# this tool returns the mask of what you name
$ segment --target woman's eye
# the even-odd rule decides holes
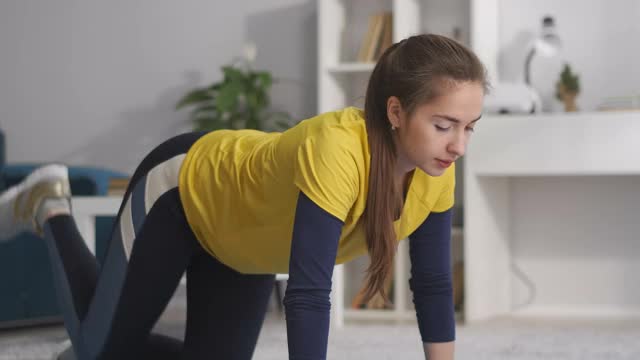
[[[450,127],[444,127],[437,125],[435,125],[436,129],[440,131],[446,131],[450,129]]]
[[[470,127],[466,128],[466,130],[470,132],[474,132],[475,131],[474,128]]]

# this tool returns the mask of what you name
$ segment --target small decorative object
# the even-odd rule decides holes
[[[545,16],[542,21],[541,33],[536,37],[530,45],[525,60],[525,69],[524,73],[525,77],[525,82],[527,85],[531,85],[531,61],[535,54],[540,54],[546,57],[551,57],[557,54],[562,47],[562,43],[556,31],[554,18],[550,16]]]
[[[187,107],[192,107],[189,117],[190,121],[194,123],[194,130],[211,131],[221,129],[252,129],[269,131],[274,130],[282,130],[290,127],[290,117],[288,113],[281,111],[274,111],[270,109],[270,102],[269,91],[273,83],[273,79],[271,73],[267,71],[257,71],[253,69],[253,64],[256,54],[255,46],[247,45],[244,51],[244,58],[240,59],[240,65],[233,64],[221,67],[224,75],[223,80],[204,87],[194,89],[183,96],[176,105],[176,109]]]
[[[530,114],[542,112],[542,102],[539,94],[534,88],[524,83],[516,82],[498,82],[493,84],[491,92],[486,95],[484,99],[484,111],[488,113],[497,114]]]
[[[543,17],[539,32],[527,45],[528,50],[525,58],[524,71],[524,81],[536,95],[540,100],[537,108],[531,112],[553,112],[554,98],[555,93],[554,84],[558,72],[560,72],[563,64],[562,55],[563,43],[556,28],[556,21],[554,17],[548,15]]]
[[[579,75],[573,73],[569,64],[565,64],[563,70],[560,75],[560,78],[556,84],[556,95],[557,99],[563,102],[565,107],[565,111],[570,112],[577,111],[576,101],[575,100],[580,91]]]

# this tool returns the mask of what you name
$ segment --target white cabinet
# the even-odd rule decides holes
[[[640,289],[632,274],[640,273],[640,245],[638,241],[640,204],[640,146],[637,135],[640,131],[640,112],[604,112],[594,113],[553,114],[534,116],[485,116],[470,145],[465,162],[465,320],[470,322],[503,315],[522,316],[605,318],[618,317],[627,318],[640,316]]]
[[[318,0],[318,113],[330,111],[349,106],[355,106],[363,108],[368,78],[374,67],[374,63],[361,63],[356,61],[359,50],[367,31],[370,16],[383,11],[391,12],[393,25],[392,32],[393,43],[413,35],[426,32],[438,33],[451,37],[458,33],[460,41],[469,44],[471,37],[472,8],[477,0],[450,0],[445,2],[440,0]],[[394,310],[349,310],[351,300],[361,286],[368,258],[360,259],[342,266],[337,266],[334,271],[332,298],[332,326],[341,327],[345,319],[416,319],[408,288],[408,241],[401,242],[396,259],[394,275]],[[461,241],[462,229],[454,229],[454,237],[458,243]],[[462,246],[454,244],[454,249]]]

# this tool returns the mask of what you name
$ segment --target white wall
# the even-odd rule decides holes
[[[246,40],[258,44],[257,67],[270,70],[282,81],[274,86],[273,103],[298,118],[310,117],[316,110],[316,29],[315,0],[213,1],[202,0],[156,1],[149,0],[96,2],[72,1],[7,0],[0,3],[0,126],[7,136],[7,158],[8,162],[53,161],[100,166],[131,172],[147,151],[163,140],[190,127],[185,121],[186,113],[172,110],[179,97],[192,88],[220,79],[220,67],[239,55]]]
[[[470,0],[449,0],[445,1],[437,0],[422,0],[421,17],[422,15],[422,27],[425,32],[441,34],[450,37],[455,37],[455,27],[460,31],[459,40],[465,44],[469,44],[470,6]]]
[[[499,9],[499,45],[502,50],[499,59],[499,71],[501,80],[522,81],[527,42],[539,31],[542,17],[549,14],[556,19],[558,32],[563,42],[562,55],[580,76],[583,89],[577,100],[580,110],[594,110],[604,97],[619,96],[640,95],[640,72],[637,67],[640,62],[640,47],[638,39],[640,35],[640,1],[634,0],[565,0],[561,1],[549,0],[500,0]]]

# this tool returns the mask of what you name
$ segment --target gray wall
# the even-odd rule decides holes
[[[100,166],[131,172],[147,151],[166,138],[191,128],[186,121],[186,112],[174,112],[173,107],[180,96],[190,89],[220,79],[220,67],[241,55],[244,42],[253,41],[258,45],[257,68],[271,70],[280,81],[273,87],[273,103],[299,119],[310,116],[316,112],[316,13],[314,0],[212,1],[205,0],[159,1],[144,0],[103,2],[24,0],[6,0],[0,3],[0,127],[7,134],[8,162],[51,161]]]
[[[604,97],[619,96],[640,95],[640,72],[637,67],[640,62],[640,21],[640,1],[634,0],[565,0],[561,1],[549,0],[501,0],[499,10],[499,33],[501,49],[499,71],[502,80],[521,81],[522,77],[527,43],[539,30],[542,17],[550,14],[556,19],[558,32],[563,42],[562,59],[566,59],[580,76],[583,90],[578,99],[578,104],[581,110],[594,110]],[[533,59],[544,65],[544,58]],[[549,82],[557,80],[555,74]],[[560,110],[559,102],[554,110]],[[549,89],[554,84],[548,83]]]

